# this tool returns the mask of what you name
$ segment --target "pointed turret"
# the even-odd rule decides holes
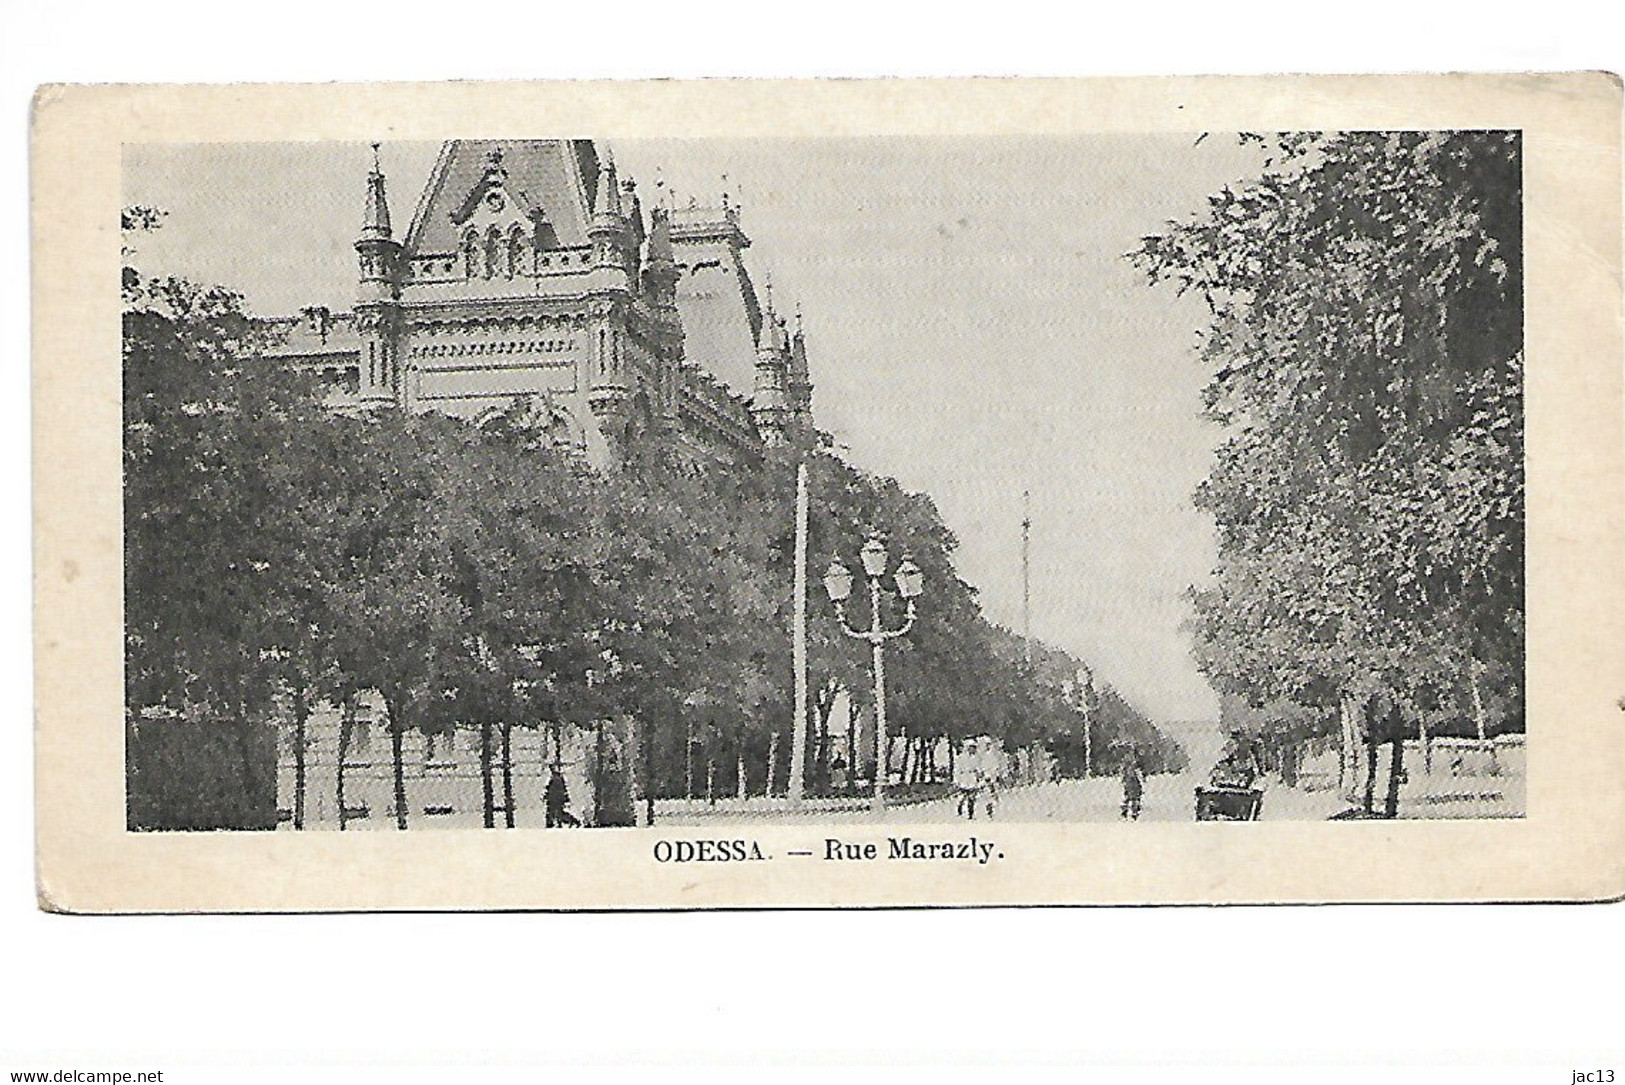
[[[787,371],[787,400],[792,422],[797,425],[810,426],[812,387],[799,305],[796,310],[795,327],[790,341]]]
[[[368,177],[361,235],[360,240],[392,240],[392,232],[384,178],[378,158],[379,145],[375,143],[372,169]]]
[[[616,168],[612,154],[606,154],[598,174],[598,182],[594,205],[594,220],[601,218],[611,221],[618,229],[622,224],[622,214]]]
[[[591,223],[588,234],[596,240],[601,236],[618,238],[626,226],[620,204],[619,188],[613,158],[606,155],[598,171]]]
[[[594,209],[588,232],[593,249],[593,263],[595,267],[626,269],[627,224],[622,210],[614,160],[607,154],[598,172]]]
[[[385,181],[378,159],[379,144],[374,143],[372,168],[367,178],[362,227],[355,245],[360,271],[355,323],[362,339],[358,392],[363,399],[382,400],[396,397],[401,386],[398,358],[398,346],[401,246],[392,236]]]
[[[631,177],[620,178],[621,197],[620,202],[620,209],[626,221],[633,247],[641,247],[646,239],[645,223],[641,201],[637,193],[637,182]]]
[[[788,348],[783,324],[772,310],[770,294],[762,315],[758,343],[752,412],[760,436],[764,444],[770,447],[781,445],[785,442],[788,404],[787,387]]]
[[[401,245],[393,239],[384,177],[378,159],[379,144],[373,144],[373,166],[367,178],[362,227],[354,246],[359,256],[363,298],[369,293],[365,284],[372,283],[389,285],[393,283]],[[381,297],[385,292],[394,297],[393,291],[377,292]]]

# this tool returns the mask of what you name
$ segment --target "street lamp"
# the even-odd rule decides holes
[[[915,600],[923,593],[923,574],[906,553],[894,575],[897,591],[906,603],[906,614],[902,626],[892,631],[884,627],[881,609],[881,585],[888,563],[887,550],[877,535],[871,535],[860,551],[860,559],[869,586],[871,621],[867,629],[853,629],[846,619],[845,604],[851,593],[854,575],[838,560],[832,560],[823,577],[825,590],[835,608],[843,630],[848,636],[868,642],[871,646],[876,714],[876,756],[873,803],[875,810],[883,809],[887,735],[883,646],[886,641],[903,636],[911,629],[916,617]]]

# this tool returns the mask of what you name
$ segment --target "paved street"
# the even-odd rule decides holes
[[[786,799],[755,796],[747,799],[719,798],[713,805],[703,800],[660,800],[655,807],[658,827],[761,823],[950,823],[958,820],[953,796],[913,804],[893,804],[880,817],[861,799],[808,799],[800,809],[791,809]],[[1410,777],[1401,793],[1401,818],[1517,817],[1525,813],[1524,756],[1521,746],[1509,746],[1501,751],[1498,775],[1461,773],[1444,751],[1434,758],[1433,771],[1428,773],[1413,750],[1406,755]],[[1009,787],[1000,792],[992,820],[1007,822],[1109,822],[1118,821],[1122,786],[1115,775]],[[1288,788],[1272,777],[1265,786],[1262,820],[1321,821],[1349,808],[1335,787],[1335,755],[1306,762],[1302,787]],[[1142,822],[1189,822],[1194,820],[1194,791],[1206,781],[1202,773],[1148,776],[1144,789]],[[543,821],[538,781],[524,776],[516,784],[516,829],[541,829]],[[456,814],[413,817],[412,830],[479,829],[482,819],[471,798]],[[385,798],[379,800],[380,815],[351,823],[351,831],[394,831]],[[1379,802],[1386,781],[1379,776]],[[987,819],[984,811],[978,810],[978,822]]]
[[[1503,754],[1503,774],[1496,776],[1454,776],[1442,758],[1431,775],[1422,773],[1420,764],[1410,767],[1411,777],[1402,794],[1399,815],[1404,818],[1518,817],[1524,813],[1524,766],[1521,746]],[[657,804],[657,822],[662,825],[699,825],[727,821],[810,821],[834,823],[943,823],[957,820],[953,797],[929,802],[888,807],[882,819],[864,805],[845,803],[835,808],[821,802],[799,812],[789,810],[783,801],[719,800],[713,807],[700,800],[691,802],[669,801]],[[1000,793],[993,820],[1012,822],[1095,822],[1119,820],[1121,784],[1114,775],[1011,787]],[[1306,774],[1304,787],[1287,788],[1274,778],[1266,783],[1261,816],[1266,821],[1321,821],[1349,808],[1335,787],[1335,764],[1315,766],[1320,774]],[[1147,777],[1140,820],[1148,822],[1193,822],[1195,789],[1205,783],[1205,774],[1190,772]]]
[[[992,820],[1012,822],[1043,822],[1116,821],[1119,817],[1121,786],[1116,777],[1097,777],[1018,786],[1001,791]],[[658,822],[664,825],[701,825],[723,820],[813,821],[835,823],[871,823],[881,820],[894,823],[943,823],[958,820],[953,797],[928,802],[888,807],[882,819],[865,806],[794,812],[778,804],[776,808],[738,808],[736,802],[724,800],[711,807],[703,803],[661,803],[657,809]],[[1187,822],[1194,820],[1194,791],[1202,779],[1197,774],[1157,775],[1146,780],[1141,820]],[[1277,786],[1266,792],[1262,816],[1267,820],[1323,820],[1344,807],[1334,791],[1306,792]],[[984,820],[985,813],[979,810],[977,820]]]

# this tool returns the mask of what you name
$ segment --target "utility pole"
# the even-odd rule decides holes
[[[1022,497],[1023,505],[1021,557],[1022,567],[1022,626],[1024,661],[1031,662],[1030,584],[1030,492],[1024,489]]]
[[[804,460],[798,464],[795,519],[794,621],[793,640],[794,702],[791,760],[788,796],[792,804],[799,804],[803,798],[808,725],[806,576],[808,520],[808,501],[807,466]]]
[[[1079,668],[1077,675],[1077,697],[1083,720],[1084,762],[1084,777],[1093,776],[1093,757],[1091,731],[1096,698],[1092,672],[1086,665]]]

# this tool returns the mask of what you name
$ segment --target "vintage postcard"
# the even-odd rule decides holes
[[[34,107],[38,877],[41,907],[72,912],[785,907],[1614,898],[1625,892],[1625,422],[1621,351],[1620,82],[1606,74],[1133,80],[45,87]]]

